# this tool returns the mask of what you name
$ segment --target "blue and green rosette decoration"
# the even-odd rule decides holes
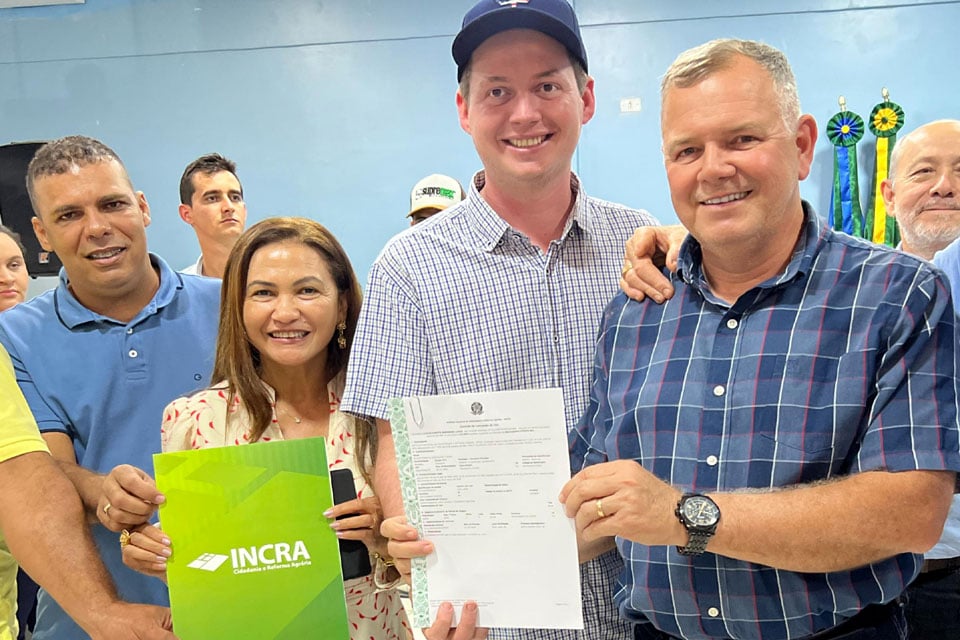
[[[876,147],[876,168],[874,174],[873,194],[866,218],[866,238],[876,243],[894,246],[900,244],[899,232],[895,218],[887,214],[880,185],[888,177],[890,154],[896,140],[896,135],[904,123],[904,112],[899,105],[889,100],[889,93],[885,87],[882,92],[884,101],[876,105],[870,115],[869,128],[877,138]]]
[[[826,127],[828,137],[835,148],[834,159],[833,190],[831,200],[832,224],[834,229],[858,237],[864,237],[864,221],[860,203],[856,146],[863,136],[865,131],[864,120],[858,115],[845,109],[845,100],[840,97],[840,111],[831,118]]]

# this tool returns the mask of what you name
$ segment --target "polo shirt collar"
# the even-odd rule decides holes
[[[762,289],[770,289],[778,287],[810,272],[815,258],[819,251],[821,244],[825,242],[829,230],[807,201],[802,201],[804,223],[800,241],[795,247],[790,260],[783,272],[758,285]],[[678,267],[676,276],[690,286],[702,292],[707,291],[706,282],[702,268],[702,253],[700,243],[689,235],[681,246],[678,258]]]
[[[86,323],[106,322],[116,324],[123,324],[112,318],[94,312],[81,304],[68,288],[69,282],[65,268],[60,268],[59,282],[54,294],[56,308],[60,319],[68,328],[72,329]],[[150,253],[149,255],[152,266],[158,270],[160,278],[159,289],[147,305],[130,321],[126,325],[135,325],[145,318],[154,314],[173,301],[177,293],[183,286],[182,277],[157,255]]]
[[[466,203],[466,210],[471,227],[476,234],[478,241],[477,245],[487,251],[493,251],[512,229],[482,197],[481,190],[485,184],[485,171],[478,171],[471,182],[469,196]],[[571,188],[575,195],[574,204],[560,237],[561,242],[566,239],[573,229],[581,229],[588,234],[597,224],[587,205],[587,198],[581,186],[579,178],[571,172]]]

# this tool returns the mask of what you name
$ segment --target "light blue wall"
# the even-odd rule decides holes
[[[459,128],[454,107],[455,69],[448,51],[462,15],[474,0],[87,0],[85,5],[0,10],[0,143],[83,133],[104,139],[124,158],[136,186],[145,191],[152,206],[151,247],[179,266],[192,262],[198,250],[192,231],[177,218],[177,183],[184,164],[201,154],[215,149],[237,160],[252,220],[279,214],[309,215],[329,226],[345,245],[362,279],[381,246],[403,227],[410,186],[423,175],[440,170],[467,181],[479,165],[469,139]],[[577,0],[598,97],[598,114],[585,129],[575,164],[591,194],[649,209],[665,221],[674,220],[659,152],[658,81],[666,66],[681,50],[719,36],[758,38],[784,49],[795,67],[804,108],[823,126],[837,108],[837,95],[845,94],[849,108],[867,117],[885,85],[906,112],[907,130],[929,119],[960,116],[956,86],[960,2],[869,0],[734,0],[722,3],[711,0]],[[833,149],[822,134],[813,171],[802,192],[823,212],[828,208]],[[641,97],[641,113],[619,113],[623,97]],[[861,163],[867,163],[871,148],[861,144]]]

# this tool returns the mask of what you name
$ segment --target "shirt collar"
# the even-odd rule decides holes
[[[85,323],[96,322],[106,322],[116,324],[123,324],[114,319],[95,312],[82,305],[68,288],[69,282],[65,268],[60,268],[59,283],[55,291],[55,303],[58,315],[65,326],[72,329]],[[173,301],[178,290],[184,288],[181,276],[176,272],[160,257],[151,253],[149,255],[152,266],[159,272],[160,280],[159,289],[147,305],[126,325],[131,326],[136,325],[145,318],[154,314]]]
[[[466,205],[466,209],[471,225],[478,238],[478,245],[488,251],[493,251],[512,229],[482,197],[481,192],[486,180],[484,171],[478,171],[472,179]],[[575,195],[574,204],[560,237],[560,242],[564,241],[573,229],[581,229],[588,234],[597,224],[587,205],[587,197],[582,188],[579,178],[571,172],[571,188]]]
[[[825,240],[829,230],[807,201],[802,201],[804,220],[800,240],[795,246],[790,260],[783,271],[757,286],[762,289],[778,287],[810,272],[820,246]],[[688,236],[681,247],[678,259],[678,267],[676,276],[688,285],[702,291],[706,291],[706,281],[703,274],[701,245],[692,236]]]

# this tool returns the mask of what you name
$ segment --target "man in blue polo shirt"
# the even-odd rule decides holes
[[[18,382],[50,450],[79,492],[93,529],[93,537],[123,599],[133,602],[167,604],[166,587],[160,582],[127,569],[122,563],[117,532],[148,520],[163,500],[152,480],[152,454],[160,451],[160,424],[164,405],[174,398],[209,382],[217,326],[219,281],[178,274],[161,259],[147,251],[145,227],[150,223],[150,210],[143,193],[135,190],[117,154],[98,140],[73,135],[41,147],[28,167],[27,185],[35,213],[34,228],[42,247],[57,254],[63,264],[57,288],[0,315],[0,341],[10,353]],[[35,640],[80,640],[88,637],[47,594],[40,592]]]
[[[173,634],[168,632],[170,614],[168,609],[147,605],[133,605],[121,602],[85,528],[83,511],[77,492],[50,456],[15,380],[13,368],[5,350],[0,346],[0,640],[12,640],[17,637],[17,586],[16,575],[18,561],[40,583],[49,588],[78,621],[97,638],[174,640]]]

